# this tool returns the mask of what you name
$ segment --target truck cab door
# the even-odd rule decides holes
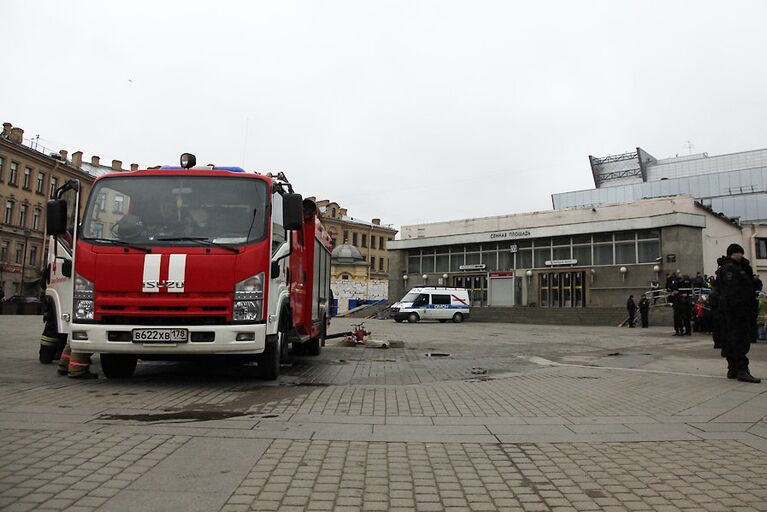
[[[66,199],[66,232],[57,236],[49,236],[47,256],[48,274],[45,295],[52,302],[56,312],[57,329],[60,334],[69,334],[73,303],[73,297],[77,232],[80,220],[79,216],[80,202],[80,183],[75,180],[71,180],[55,191],[55,199]]]

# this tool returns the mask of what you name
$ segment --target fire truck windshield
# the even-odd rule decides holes
[[[90,195],[82,224],[82,238],[99,243],[120,242],[158,246],[197,246],[201,240],[216,244],[244,244],[262,240],[266,233],[267,186],[264,181],[250,178],[225,178],[205,176],[162,176],[133,176],[104,178],[96,183]]]

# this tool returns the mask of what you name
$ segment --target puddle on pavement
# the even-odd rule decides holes
[[[207,421],[220,420],[244,416],[250,414],[244,411],[231,411],[221,410],[217,411],[207,410],[186,410],[182,411],[157,413],[133,414],[101,414],[98,419],[107,421],[114,420],[148,422],[186,422]]]

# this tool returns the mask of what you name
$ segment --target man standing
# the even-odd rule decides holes
[[[635,301],[634,303],[633,295],[630,295],[627,301],[627,308],[629,316],[628,323],[630,328],[635,328],[635,316],[637,308]]]
[[[642,328],[647,328],[649,325],[649,307],[650,303],[646,296],[644,296],[640,299],[639,306]]]
[[[691,328],[692,308],[692,304],[690,300],[690,296],[686,292],[682,292],[680,296],[680,307],[681,325],[683,329],[682,335],[691,336]]]
[[[747,356],[754,333],[754,325],[756,304],[753,271],[749,262],[744,256],[744,249],[739,244],[731,244],[727,249],[727,256],[722,265],[717,272],[717,287],[720,294],[720,306],[722,322],[722,329],[723,355],[727,358],[728,364],[727,378],[736,379],[743,382],[758,383],[762,381],[752,376],[749,370],[749,361]]]

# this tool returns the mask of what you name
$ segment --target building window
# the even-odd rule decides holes
[[[348,280],[350,279],[350,275],[348,274],[342,274],[341,279],[344,280]]]
[[[14,205],[13,201],[9,200],[6,203],[4,222],[7,224],[12,224],[13,210]]]
[[[352,237],[352,244],[353,246],[357,246],[358,244],[358,234],[355,232],[353,232]]]
[[[21,243],[17,243],[16,246],[15,260],[16,264],[22,264],[23,256],[24,245]]]
[[[370,269],[373,271],[375,271],[375,257],[371,257],[370,260]]]
[[[595,244],[594,247],[594,265],[613,265],[613,244]]]
[[[50,194],[49,194],[51,199],[54,199],[55,197],[57,187],[58,179],[57,177],[52,176],[50,180]]]
[[[42,172],[38,172],[37,179],[36,188],[36,192],[40,194],[42,194],[44,190],[45,175],[46,174]]]
[[[384,271],[385,269],[385,261],[383,257],[379,258],[379,271]]]
[[[19,226],[24,227],[26,227],[26,219],[28,207],[28,205],[22,204],[20,207],[19,222]]]
[[[3,240],[1,245],[0,243],[0,261],[5,262],[7,262],[9,247],[9,242],[5,240]]]
[[[348,244],[349,242],[349,234],[348,230],[344,230],[343,233],[343,238],[342,243],[344,244]]]
[[[767,238],[756,238],[756,259],[767,259]]]
[[[16,185],[17,181],[18,167],[18,163],[16,162],[11,162],[10,166],[10,170],[9,179],[8,181],[10,185]]]
[[[37,255],[38,247],[33,245],[30,249],[28,265],[36,265],[37,263]]]
[[[124,198],[122,195],[116,195],[114,199],[114,203],[113,212],[116,213],[121,213],[123,212],[123,208]]]
[[[23,179],[23,189],[27,190],[31,190],[30,189],[32,170],[30,167],[25,167]]]
[[[0,157],[0,181],[2,181],[4,170],[5,159],[4,157]]]
[[[37,230],[39,230],[40,225],[40,221],[41,211],[39,208],[36,208],[33,214],[32,229]]]
[[[376,249],[377,242],[377,238],[375,235],[371,235],[371,249]]]
[[[98,195],[97,200],[97,207],[98,211],[105,211],[106,209],[106,193],[102,192],[101,191]]]
[[[367,234],[362,234],[362,247],[367,247]]]
[[[331,216],[332,218],[336,218],[336,210],[337,209],[333,208],[331,210]]]
[[[655,263],[660,257],[660,240],[639,240],[638,245],[638,263]]]
[[[94,238],[103,238],[103,223],[97,222],[93,222],[91,226],[92,233]]]

